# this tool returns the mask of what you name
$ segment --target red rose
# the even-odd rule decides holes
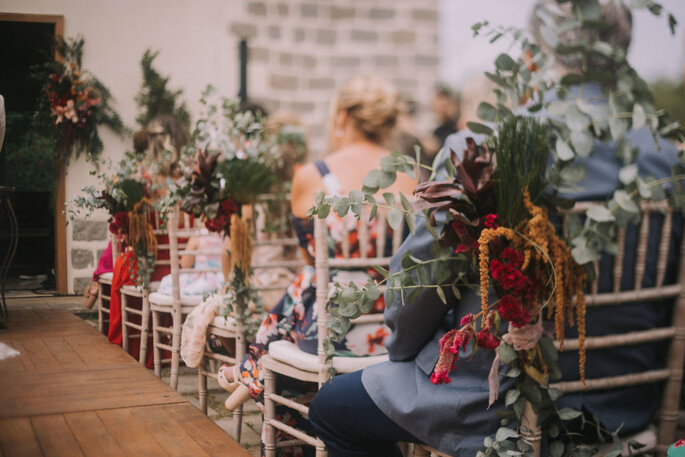
[[[495,229],[499,227],[498,222],[498,216],[495,214],[489,214],[485,216],[485,220],[484,224],[486,228]]]

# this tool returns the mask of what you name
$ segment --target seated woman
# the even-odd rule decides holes
[[[189,238],[185,250],[190,251],[215,251],[216,255],[203,253],[195,255],[191,254],[182,255],[180,259],[180,267],[184,269],[193,268],[199,270],[215,269],[222,268],[221,255],[223,241],[219,235],[203,229],[201,235]],[[181,296],[200,295],[206,293],[212,293],[220,290],[224,282],[224,271],[203,271],[195,273],[182,273],[178,276]],[[156,292],[172,295],[172,278],[170,274],[163,277]]]
[[[380,168],[381,159],[390,153],[383,145],[394,126],[398,111],[398,95],[389,83],[376,78],[366,77],[352,80],[342,88],[331,106],[332,130],[331,144],[334,151],[323,160],[302,166],[294,175],[292,190],[292,204],[293,222],[304,256],[309,260],[310,266],[305,267],[295,279],[277,306],[266,315],[258,331],[256,338],[249,347],[248,354],[239,367],[223,367],[219,373],[220,383],[228,390],[237,389],[226,402],[229,408],[237,407],[248,393],[261,407],[263,396],[260,357],[266,353],[271,342],[282,339],[294,342],[304,351],[315,354],[317,346],[317,333],[315,309],[315,271],[313,265],[313,224],[305,217],[319,190],[329,194],[347,194],[350,190],[362,189],[362,181],[369,171]],[[348,232],[351,256],[358,256],[363,248],[369,257],[375,256],[376,226],[369,227],[369,246],[360,246],[357,237],[357,220],[351,216],[342,218],[332,213],[326,221],[335,244],[332,254],[340,255],[345,228]],[[347,336],[344,346],[337,349],[359,356],[384,353],[383,335],[390,333],[382,324],[365,324],[353,328]],[[405,175],[398,175],[398,179],[388,191],[410,193],[416,185],[415,181]],[[353,275],[356,282],[368,277],[368,271],[344,272],[331,270],[332,279],[347,282]],[[375,311],[380,312],[385,308],[382,296],[376,304]],[[370,345],[367,340],[370,335],[378,344]],[[235,379],[240,378],[249,388],[242,387]]]

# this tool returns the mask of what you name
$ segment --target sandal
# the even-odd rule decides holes
[[[85,304],[86,308],[91,309],[94,305],[97,299],[99,292],[99,286],[97,282],[93,282],[89,287],[84,290],[84,295],[87,299]]]
[[[220,386],[231,394],[225,401],[225,405],[226,409],[233,411],[250,398],[248,387],[243,382],[242,384],[238,369],[238,365],[231,366],[224,365],[219,370],[217,374],[217,380]],[[233,381],[228,381],[226,376],[230,371],[231,369],[233,373]]]

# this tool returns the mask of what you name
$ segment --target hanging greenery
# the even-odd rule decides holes
[[[57,41],[57,52],[60,58],[37,68],[33,76],[44,82],[34,119],[37,124],[48,117],[53,127],[54,155],[57,163],[67,163],[72,156],[78,158],[83,151],[86,155],[87,159],[97,165],[99,155],[104,148],[97,128],[103,124],[118,134],[124,133],[125,128],[120,117],[111,105],[112,99],[110,92],[99,80],[82,68],[82,59],[85,40],[81,37],[73,39],[59,37]]]
[[[190,131],[191,117],[185,102],[179,102],[179,99],[183,93],[182,89],[173,91],[167,88],[170,77],[164,77],[153,67],[154,61],[159,54],[159,50],[154,52],[147,48],[140,62],[143,79],[143,83],[141,88],[135,99],[138,105],[140,113],[136,118],[136,122],[142,127],[146,127],[151,120],[160,115],[166,114],[171,115],[178,120]]]

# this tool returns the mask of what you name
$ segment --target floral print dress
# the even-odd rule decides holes
[[[260,358],[267,353],[271,341],[286,340],[297,344],[300,349],[311,354],[317,354],[316,277],[314,266],[306,266],[295,278],[278,304],[264,318],[253,341],[249,347],[247,355],[240,365],[240,373],[244,381],[248,383],[251,397],[255,399],[259,408],[263,409],[263,379]],[[363,356],[386,354],[384,341],[391,331],[382,323],[366,323],[352,326],[343,343],[336,347],[338,355]],[[360,257],[361,251],[357,230],[357,221],[352,214],[342,218],[333,213],[326,219],[329,230],[329,256],[343,257],[342,243],[344,235],[348,236],[351,257]],[[293,217],[293,225],[301,247],[305,249],[314,257],[313,223],[306,219]],[[348,283],[352,281],[365,284],[369,278],[380,279],[374,270],[332,270],[330,272],[332,282]],[[341,194],[341,187],[337,179],[322,161],[316,163],[323,180],[325,190],[329,195]],[[368,228],[367,257],[376,257],[377,229],[372,220]],[[283,419],[297,427],[307,429],[309,424],[297,414],[283,410],[281,414]],[[301,393],[299,381],[279,378],[278,387],[293,394]],[[282,455],[303,455],[301,448],[281,449]],[[382,294],[376,302],[372,312],[383,313],[384,302]],[[316,386],[306,386],[309,391]]]

